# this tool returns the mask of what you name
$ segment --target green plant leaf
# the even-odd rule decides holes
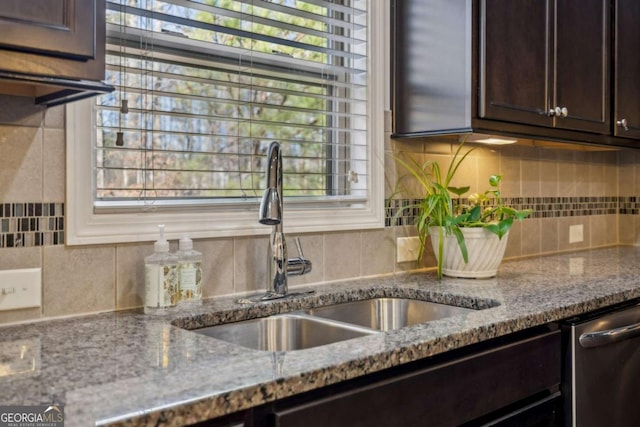
[[[462,255],[463,259],[465,263],[468,263],[468,253],[465,241],[464,236],[459,228],[458,229],[457,227],[452,229],[452,231],[455,236]]]
[[[494,187],[498,187],[502,177],[501,175],[491,175],[489,178],[489,182],[490,186]]]
[[[464,194],[469,191],[470,187],[471,186],[459,187],[453,187],[449,186],[451,187],[447,187],[448,190],[458,196],[460,196]]]

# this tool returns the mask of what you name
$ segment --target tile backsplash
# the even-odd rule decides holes
[[[64,244],[64,203],[49,203],[34,202],[30,203],[0,203],[0,248],[47,246]]]
[[[65,183],[64,106],[46,110],[32,105],[28,98],[0,96],[0,269],[42,268],[43,295],[41,308],[0,312],[0,323],[141,307],[143,291],[143,258],[154,250],[151,243],[65,246]],[[640,243],[640,153],[629,149],[618,151],[577,151],[523,144],[514,146],[478,149],[466,161],[466,168],[460,171],[459,182],[471,185],[471,191],[483,191],[487,175],[498,173],[503,175],[502,193],[506,203],[535,210],[531,217],[515,225],[510,236],[506,257],[516,257],[624,243]],[[420,196],[419,191],[404,188],[394,199],[387,201],[386,227],[376,230],[300,234],[306,255],[314,262],[312,274],[290,279],[293,286],[403,271],[436,265],[430,254],[418,263],[396,263],[396,238],[416,234],[412,225],[414,211],[395,219],[396,210]],[[193,246],[204,254],[204,297],[264,290],[262,281],[267,243],[267,236],[195,240]],[[400,152],[419,160],[448,160],[453,145],[444,138],[438,142],[431,140],[390,140],[387,135],[387,154]],[[387,198],[396,195],[400,175],[392,161],[386,161]],[[568,227],[574,224],[583,224],[585,241],[577,244],[568,244]]]

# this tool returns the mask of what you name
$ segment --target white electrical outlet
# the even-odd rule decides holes
[[[418,257],[420,249],[420,239],[417,237],[402,237],[397,239],[397,263],[415,261],[419,258]]]
[[[584,225],[581,224],[577,225],[571,225],[569,229],[569,243],[578,243],[583,241],[584,240],[583,235],[583,226]]]
[[[41,268],[31,268],[29,269],[5,270],[0,272],[0,310],[10,310],[24,308],[37,307],[41,306]]]

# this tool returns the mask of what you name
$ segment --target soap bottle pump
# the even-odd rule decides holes
[[[178,271],[180,295],[180,299],[181,303],[189,303],[194,304],[201,302],[202,298],[202,253],[193,249],[193,242],[186,234],[179,242],[179,249],[176,255],[178,256]]]
[[[152,312],[176,305],[179,295],[177,271],[178,258],[169,252],[169,243],[164,237],[164,225],[159,225],[159,238],[154,244],[154,253],[145,258],[145,288],[144,309],[145,313]]]

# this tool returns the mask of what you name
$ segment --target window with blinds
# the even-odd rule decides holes
[[[265,186],[265,154],[271,141],[280,141],[284,158],[284,195],[287,200],[352,204],[361,202],[368,197],[367,60],[367,0],[107,0],[107,80],[117,91],[96,98],[95,179],[95,206],[184,203],[189,200],[199,203],[241,203],[258,198]]]

